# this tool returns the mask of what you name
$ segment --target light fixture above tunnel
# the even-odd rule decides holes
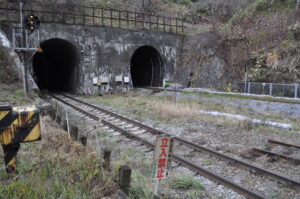
[[[164,76],[164,71],[163,62],[161,57],[158,51],[154,48],[150,46],[142,46],[135,51],[131,59],[131,76],[134,88],[135,87],[148,87],[146,86],[158,87],[162,85],[162,80]]]
[[[33,56],[33,74],[40,89],[43,89],[59,91],[75,92],[78,85],[78,73],[79,55],[77,50],[75,46],[71,43],[69,41],[57,38],[53,38],[42,42],[40,46],[42,50],[42,53],[38,52]]]

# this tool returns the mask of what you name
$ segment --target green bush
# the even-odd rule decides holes
[[[253,5],[253,10],[256,11],[265,11],[269,9],[271,5],[271,2],[273,1],[265,0],[257,0]]]
[[[180,4],[184,4],[184,5],[192,3],[191,2],[191,0],[176,0],[176,3]]]
[[[132,182],[130,190],[130,195],[132,199],[141,199],[139,198],[147,199],[151,199],[152,197],[152,185],[149,178],[143,175],[138,171],[133,171],[132,176]]]
[[[255,2],[249,5],[246,9],[236,13],[229,21],[229,24],[233,24],[240,21],[240,20],[254,16],[255,14],[263,12],[263,13],[267,13],[285,9],[294,9],[296,6],[296,4],[294,0],[284,0],[286,1],[278,0],[272,0],[274,1],[268,0],[256,0]]]

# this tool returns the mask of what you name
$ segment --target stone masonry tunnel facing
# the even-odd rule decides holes
[[[131,59],[131,76],[134,88],[135,87],[148,86],[152,86],[157,87],[162,85],[162,80],[164,76],[163,64],[162,59],[158,51],[154,48],[150,46],[142,46],[135,51]]]
[[[55,90],[60,91],[75,92],[78,82],[78,73],[79,55],[75,46],[71,43],[65,40],[57,38],[53,38],[45,41],[41,43],[41,47],[44,52],[37,52],[33,57],[33,76],[34,76],[38,86],[41,89]]]

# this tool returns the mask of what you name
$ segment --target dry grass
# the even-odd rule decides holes
[[[111,176],[102,171],[102,167],[101,160],[95,156],[91,149],[82,147],[80,144],[69,140],[67,133],[60,129],[47,117],[42,119],[42,141],[32,143],[22,144],[18,156],[18,167],[17,165],[18,174],[9,179],[2,166],[0,170],[0,198],[84,198],[99,198],[112,195],[115,191],[116,187]]]
[[[213,111],[217,111],[227,113],[243,115],[252,118],[292,124],[293,128],[296,130],[300,130],[300,118],[291,116],[287,116],[278,113],[264,112],[255,112],[249,109],[235,107],[220,103],[217,103],[209,99],[178,99],[176,105],[173,97],[165,97],[149,95],[136,95],[131,93],[125,96],[106,96],[101,98],[99,97],[89,97],[88,99],[93,102],[110,106],[139,115],[141,117],[153,120],[167,122],[180,125],[186,122],[197,122],[201,121],[232,128],[243,130],[251,130],[257,128],[259,125],[251,123],[250,121],[218,116],[207,115],[198,113],[200,110]]]

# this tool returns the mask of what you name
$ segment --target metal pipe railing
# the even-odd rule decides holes
[[[267,95],[272,96],[284,97],[299,98],[300,94],[300,88],[299,84],[287,84],[273,83],[253,82],[241,82],[237,83],[238,92],[245,92],[245,91],[249,94]]]
[[[23,8],[24,14],[33,14],[37,15],[42,23],[55,23],[79,25],[94,25],[114,27],[138,30],[151,30],[167,32],[184,33],[184,23],[182,19],[142,13],[108,8],[103,8],[87,6],[66,4],[51,4],[50,6],[46,6],[38,2],[26,4]],[[19,22],[19,17],[17,13],[19,10],[16,3],[4,2],[6,3],[0,3],[0,13],[3,13],[1,21],[15,22]],[[167,20],[170,23],[166,23]],[[16,14],[12,16],[15,12]]]

